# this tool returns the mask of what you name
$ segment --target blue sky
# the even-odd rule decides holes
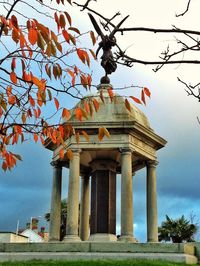
[[[177,76],[188,81],[198,81],[198,66],[166,66],[157,73],[152,72],[152,67],[148,67],[136,65],[132,68],[118,67],[117,71],[111,76],[112,87],[121,87],[132,84],[148,87],[152,93],[152,98],[148,102],[147,106],[141,108],[149,119],[151,125],[155,132],[168,141],[167,146],[158,152],[159,165],[157,170],[158,204],[159,224],[164,220],[166,214],[173,218],[179,217],[183,214],[189,218],[191,213],[195,214],[198,220],[200,216],[200,193],[199,189],[200,175],[199,153],[200,149],[200,143],[199,139],[200,129],[196,117],[200,115],[200,104],[193,98],[187,96],[183,86],[177,80]],[[51,193],[52,171],[50,164],[52,155],[50,151],[43,149],[40,145],[27,142],[22,145],[15,146],[15,151],[23,156],[23,162],[18,163],[17,167],[11,172],[6,173],[0,172],[0,231],[15,231],[18,219],[21,227],[34,216],[43,216],[45,212],[49,210]],[[164,28],[170,28],[172,24],[194,29],[199,27],[194,23],[199,20],[196,12],[200,7],[200,3],[194,0],[191,6],[191,11],[183,18],[175,18],[175,13],[184,10],[183,1],[176,1],[170,0],[165,2],[157,0],[148,1],[140,0],[124,0],[122,5],[121,1],[115,0],[115,7],[112,6],[112,1],[102,0],[92,5],[110,17],[116,12],[120,10],[123,16],[130,14],[125,26],[148,26]],[[125,48],[131,46],[128,50],[130,54],[145,58],[157,58],[169,42],[173,49],[175,44],[173,35],[164,35],[138,34],[125,34],[122,39],[119,35],[119,43]],[[134,213],[135,235],[138,240],[145,241],[146,235],[146,201],[145,170],[137,172],[133,179],[134,201]],[[71,8],[68,12],[73,12],[78,25],[85,31],[91,28],[90,22],[87,15]],[[93,64],[93,70],[94,82],[97,84],[103,73],[97,62]],[[63,197],[67,196],[67,189],[68,173],[66,168],[63,172]],[[129,89],[125,94],[137,95],[137,89]],[[73,100],[66,100],[66,106],[73,104]],[[119,222],[120,207],[118,203],[117,218]],[[106,5],[108,6],[107,10],[101,8]],[[40,224],[46,224],[42,218]]]

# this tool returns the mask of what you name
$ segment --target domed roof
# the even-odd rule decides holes
[[[104,123],[108,126],[110,121],[113,125],[113,122],[123,123],[122,124],[133,122],[136,122],[146,128],[151,129],[149,122],[147,118],[141,110],[134,105],[130,103],[130,112],[125,105],[125,101],[124,97],[114,93],[112,100],[108,93],[108,88],[113,86],[106,84],[102,84],[98,86],[98,90],[96,94],[90,94],[85,96],[75,107],[72,112],[72,115],[69,122],[73,122],[77,121],[74,111],[79,106],[82,110],[86,110],[86,106],[89,106],[91,115],[88,115],[87,119],[83,118],[85,122],[91,122],[102,125]],[[99,108],[97,112],[95,110],[95,102],[98,101],[97,106],[99,102]],[[102,100],[103,97],[103,102]]]

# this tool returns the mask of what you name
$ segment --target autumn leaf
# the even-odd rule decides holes
[[[96,38],[93,31],[90,31],[90,36],[92,40],[93,45],[95,45],[96,41]]]
[[[151,97],[151,93],[149,89],[146,87],[143,88],[145,94],[150,98]]]
[[[82,121],[83,113],[82,114],[82,109],[79,107],[78,106],[75,110],[75,114],[76,118],[80,121]]]
[[[61,14],[60,17],[60,24],[61,28],[65,28],[66,24],[65,18],[63,14]]]
[[[38,136],[35,132],[33,135],[33,137],[35,142],[39,141],[38,140]]]
[[[13,70],[10,74],[10,80],[15,84],[17,84],[17,77],[15,72]]]
[[[70,160],[74,159],[73,158],[73,152],[72,151],[68,149],[67,152],[67,158]]]
[[[99,102],[98,102],[94,97],[93,102],[95,109],[96,113],[97,112],[100,106]]]
[[[57,111],[59,108],[59,103],[58,99],[54,97],[54,101]]]
[[[107,90],[110,98],[112,103],[114,97],[113,88],[112,90],[111,88]]]
[[[60,148],[59,155],[60,159],[64,159],[64,155],[65,155],[63,147],[61,150]]]
[[[68,43],[70,42],[70,37],[69,33],[65,30],[62,31],[63,36]]]
[[[71,114],[70,115],[70,111],[68,109],[64,108],[63,107],[62,116],[64,118],[69,119]]]
[[[145,94],[143,89],[141,92],[141,98],[142,102],[146,105]]]
[[[29,41],[32,45],[35,45],[36,41],[37,43],[38,37],[38,33],[36,29],[32,28],[30,28],[28,33],[28,37]]]
[[[16,67],[16,58],[13,58],[11,64],[11,69],[13,72]]]
[[[80,34],[80,32],[77,28],[73,27],[70,27],[67,29],[75,32],[78,34]]]
[[[141,99],[137,99],[139,98],[133,96],[129,96],[132,100],[139,104],[141,104],[143,103],[139,100]]]
[[[71,26],[72,22],[71,16],[69,15],[70,14],[65,11],[64,13],[67,19],[70,26]]]
[[[129,112],[131,112],[131,106],[128,100],[126,98],[125,101],[125,105]]]
[[[110,134],[108,130],[104,127],[100,127],[99,130],[98,134],[98,138],[100,141],[105,137],[103,136],[107,136],[109,139],[110,135]]]
[[[90,140],[89,136],[86,131],[82,130],[84,131],[81,132],[85,139],[89,142]]]

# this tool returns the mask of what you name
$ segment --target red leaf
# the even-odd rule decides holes
[[[145,94],[144,95],[144,90],[142,90],[141,93],[141,98],[142,102],[146,105]]]
[[[110,98],[111,99],[111,103],[114,97],[114,94],[112,89],[111,88],[107,90]]]
[[[62,117],[68,119],[70,118],[70,114],[71,115],[69,110],[65,108],[63,108]]]
[[[143,87],[145,88],[143,89],[145,94],[150,98],[151,97],[151,93],[149,89],[147,87]]]
[[[125,101],[125,105],[129,112],[131,112],[131,107],[129,102],[126,98]]]
[[[89,136],[84,130],[81,132],[85,139],[89,142],[90,140]]]
[[[15,72],[13,70],[10,74],[10,79],[15,85],[17,82],[17,77]]]
[[[33,136],[35,142],[39,141],[38,140],[38,136],[35,132]]]
[[[60,159],[64,159],[64,154],[65,156],[64,151],[64,149],[62,149],[59,151],[59,155]]]
[[[64,13],[68,21],[70,26],[71,26],[72,22],[71,17],[66,11]]]
[[[63,36],[68,43],[70,42],[70,36],[66,30],[63,30],[62,32]]]
[[[78,106],[75,110],[75,114],[76,118],[80,121],[82,121],[83,113],[82,114],[82,109],[79,107]]]
[[[130,98],[134,101],[139,104],[142,104],[142,102],[137,98],[133,96],[130,96]]]
[[[90,36],[92,40],[93,45],[95,45],[96,41],[96,38],[93,31],[90,31]]]
[[[96,113],[97,112],[100,106],[99,102],[98,102],[94,97],[93,102],[95,109]]]
[[[59,100],[58,102],[57,98],[54,97],[54,101],[57,111],[59,108]]]
[[[11,67],[11,68],[13,72],[16,67],[16,58],[13,58],[12,60]]]
[[[28,34],[28,38],[31,44],[33,45],[37,42],[38,38],[38,34],[37,30],[36,30],[32,28],[31,27]]]

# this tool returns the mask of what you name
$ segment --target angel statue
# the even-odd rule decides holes
[[[114,29],[109,35],[104,35],[101,30],[96,21],[94,17],[89,13],[90,14],[88,14],[93,25],[96,31],[101,38],[102,39],[96,52],[96,55],[97,57],[99,52],[102,48],[103,52],[103,53],[101,57],[101,65],[104,69],[105,70],[105,74],[104,81],[109,79],[107,76],[112,73],[116,71],[117,67],[117,64],[113,56],[112,49],[117,43],[115,36],[114,36],[117,31],[122,24],[128,17],[127,15]]]

